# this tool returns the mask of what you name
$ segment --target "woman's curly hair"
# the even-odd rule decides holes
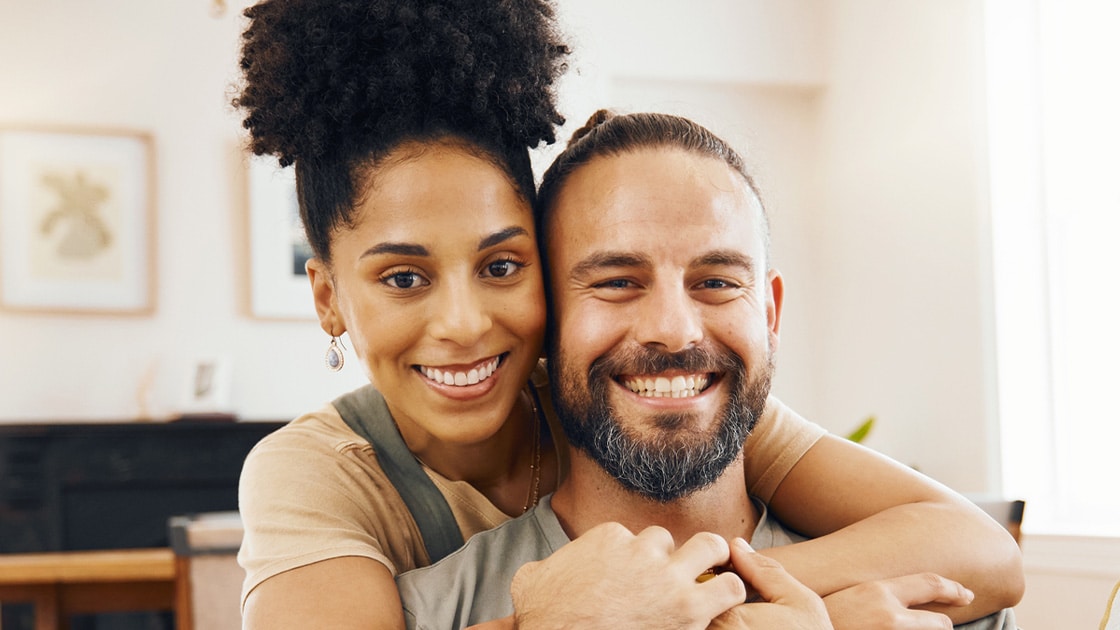
[[[316,256],[329,261],[329,232],[350,222],[352,208],[370,168],[403,142],[449,139],[466,145],[502,165],[528,200],[535,196],[527,149],[555,141],[555,127],[564,123],[555,106],[554,83],[564,68],[568,48],[560,41],[548,0],[264,0],[244,11],[250,22],[242,37],[241,66],[244,84],[232,103],[246,114],[242,125],[250,132],[249,148],[257,155],[275,154],[281,166],[295,165],[303,221]]]

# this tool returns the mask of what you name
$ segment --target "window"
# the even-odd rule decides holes
[[[1120,40],[1114,28],[1120,21],[1120,4],[1087,0],[990,0],[986,3],[991,210],[996,332],[1004,493],[1027,498],[1027,532],[1120,535],[1120,307],[1120,184],[1120,87]]]

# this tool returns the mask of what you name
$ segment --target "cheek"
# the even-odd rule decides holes
[[[503,289],[494,294],[491,299],[499,301],[498,314],[506,322],[506,326],[515,332],[518,336],[532,341],[539,346],[543,338],[547,314],[544,289],[538,273],[533,278],[514,289]]]
[[[719,314],[718,324],[709,328],[718,335],[717,341],[727,347],[750,363],[764,360],[769,351],[770,341],[770,333],[765,315],[753,310],[737,310],[733,312]]]
[[[413,342],[426,320],[426,315],[422,312],[367,295],[351,292],[340,303],[340,309],[344,315],[352,348],[361,360],[368,365],[394,357]]]
[[[623,344],[627,333],[629,317],[618,311],[617,306],[591,299],[582,300],[578,298],[567,302],[566,306],[556,309],[564,314],[558,323],[557,331],[560,343],[566,355],[570,358],[580,357],[580,362],[589,364],[595,359],[606,354],[616,347]]]

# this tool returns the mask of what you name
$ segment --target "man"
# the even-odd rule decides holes
[[[472,538],[467,547],[434,566],[400,576],[398,584],[408,620],[417,628],[457,627],[515,613],[518,627],[707,627],[709,622],[778,628],[831,628],[818,598],[791,581],[778,567],[751,555],[745,541],[759,549],[803,540],[766,516],[764,507],[745,494],[742,445],[766,403],[779,335],[783,290],[782,277],[768,266],[768,227],[759,197],[737,154],[708,131],[683,118],[651,114],[594,118],[592,128],[569,146],[545,176],[540,193],[538,230],[548,266],[552,328],[549,341],[549,370],[556,409],[572,447],[570,471],[553,496],[524,517]],[[908,594],[893,607],[915,627],[946,627],[946,617],[910,607],[922,603],[967,604],[972,595],[956,583],[933,576],[909,576],[883,582],[878,590],[855,587],[830,595],[829,607],[851,627],[873,627],[871,616],[859,617],[860,602],[884,592]],[[612,582],[586,578],[589,556],[608,569],[625,562],[625,602],[602,593]],[[1008,612],[968,627],[1014,628]],[[744,604],[744,579],[766,601]],[[729,565],[733,570],[699,581],[699,574]]]

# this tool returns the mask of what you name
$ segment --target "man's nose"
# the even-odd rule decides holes
[[[696,301],[692,299],[686,287],[682,286],[659,286],[652,289],[639,303],[639,311],[635,320],[636,338],[642,344],[659,346],[662,351],[673,353],[693,347],[701,342],[704,334],[703,329],[702,316]]]
[[[438,290],[438,298],[431,303],[436,312],[430,314],[429,332],[435,339],[451,341],[462,346],[469,346],[477,343],[493,324],[491,315],[485,302],[478,290],[467,283],[447,283]]]

